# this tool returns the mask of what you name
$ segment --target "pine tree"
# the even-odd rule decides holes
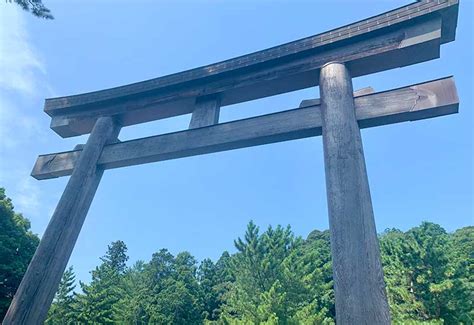
[[[137,261],[133,266],[125,271],[121,281],[122,294],[120,300],[114,304],[114,319],[116,324],[129,324],[140,325],[148,324],[147,320],[149,319],[144,302],[146,302],[150,292],[146,284],[146,279],[144,271],[145,265],[144,261]]]
[[[64,272],[58,290],[56,294],[52,305],[49,311],[47,319],[46,324],[56,325],[67,324],[75,324],[77,320],[76,318],[75,301],[75,297],[74,290],[76,286],[75,283],[75,276],[72,265]]]
[[[119,241],[111,244],[100,264],[92,273],[92,280],[90,284],[81,283],[83,294],[72,295],[74,279],[72,270],[66,271],[50,313],[49,324],[70,323],[70,319],[87,324],[244,324],[327,325],[334,324],[335,313],[329,231],[312,231],[306,240],[294,236],[289,227],[269,227],[262,234],[254,223],[250,222],[244,237],[235,241],[237,252],[233,255],[225,251],[216,263],[206,258],[199,266],[193,256],[186,252],[174,256],[165,249],[156,252],[149,263],[138,262],[131,268],[126,267],[127,256],[125,243]],[[438,225],[426,222],[406,232],[395,229],[386,230],[379,238],[386,285],[394,324],[473,324],[474,253],[474,227],[467,227],[450,234]],[[74,310],[78,310],[70,318],[65,310]]]
[[[52,15],[50,10],[43,4],[41,0],[6,0],[6,1],[11,3],[12,1],[19,5],[23,10],[31,12],[34,16],[41,18],[48,19],[54,19],[53,15]]]
[[[79,308],[78,318],[79,322],[87,323],[114,324],[114,305],[120,300],[123,295],[123,291],[121,286],[121,282],[126,266],[125,262],[129,259],[126,253],[127,249],[125,244],[121,241],[117,241],[109,245],[107,252],[101,259],[103,263],[91,272],[92,280],[90,284],[80,283],[83,294],[77,295],[77,300]]]
[[[300,324],[304,318],[311,314],[314,322],[320,324],[332,324],[330,311],[332,303],[331,295],[332,289],[330,259],[328,248],[316,251],[320,244],[328,246],[329,242],[319,239],[312,239],[305,242],[300,238],[296,238],[289,227],[285,228],[279,226],[275,228],[270,227],[260,235],[258,228],[253,222],[249,222],[244,240],[238,238],[235,242],[238,253],[231,257],[230,267],[235,279],[228,292],[224,295],[225,299],[220,320],[229,323],[236,320],[243,323],[274,324]]]

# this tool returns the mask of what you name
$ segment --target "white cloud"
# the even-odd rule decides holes
[[[31,44],[25,20],[25,13],[14,5],[4,5],[0,11],[0,152],[7,148],[12,148],[34,138],[41,139],[42,132],[37,118],[34,114],[28,113],[28,106],[38,104],[42,99],[39,94],[50,93],[50,88],[46,79],[46,70],[38,53]]]
[[[8,90],[18,91],[29,95],[33,95],[37,93],[38,88],[41,84],[38,79],[38,75],[45,75],[46,71],[44,65],[35,50],[30,43],[23,14],[17,7],[12,5],[3,6],[0,15],[0,88]]]
[[[37,214],[38,210],[40,207],[40,190],[36,183],[33,183],[34,180],[28,176],[21,179],[17,187],[17,191],[15,199],[15,204],[18,208],[18,211],[21,211],[27,215],[32,215]]]
[[[42,139],[45,132],[40,126],[36,118],[23,112],[20,108],[20,105],[14,103],[8,96],[0,95],[0,153],[1,153],[7,150],[12,150],[28,141]]]
[[[44,217],[44,209],[51,210],[48,206],[44,204],[45,198],[41,193],[40,186],[30,175],[29,165],[35,160],[35,154],[31,149],[40,142],[44,141],[47,129],[40,120],[41,110],[37,110],[43,102],[44,93],[51,94],[50,87],[46,78],[46,68],[38,52],[31,43],[25,19],[25,13],[15,5],[1,5],[0,12],[0,186],[6,187],[7,193],[12,199],[17,211],[24,213],[28,218]]]
[[[39,186],[34,179],[30,177],[30,170],[25,166],[19,166],[15,168],[9,168],[8,172],[6,172],[4,167],[0,168],[0,186],[4,186],[4,184],[10,184],[7,188],[7,195],[12,198],[16,211],[23,213],[27,216],[37,215],[39,209],[43,209],[40,205],[41,199],[41,194]]]

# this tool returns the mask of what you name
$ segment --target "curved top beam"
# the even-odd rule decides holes
[[[358,52],[369,52],[374,46],[378,46],[381,54],[426,42],[426,37],[420,34],[424,27],[417,31],[407,30],[430,20],[437,19],[441,20],[440,33],[436,39],[437,45],[454,40],[457,21],[458,0],[441,0],[437,1],[420,1],[340,28],[261,51],[217,63],[137,83],[78,95],[46,99],[44,110],[50,116],[63,118],[78,117],[95,118],[102,115],[117,115],[116,109],[141,109],[165,105],[162,113],[150,113],[154,119],[190,113],[197,97],[214,94],[219,95],[222,106],[309,87],[317,84],[318,66],[313,62],[324,59],[333,59],[348,53],[354,53],[355,44],[359,44]],[[366,57],[351,58],[358,61],[354,63],[353,76],[357,76],[424,61],[437,57],[439,50],[431,44],[429,48],[424,48],[425,55],[403,55],[403,59],[391,57],[376,57],[371,53],[372,57],[370,63]],[[70,130],[68,125],[55,128],[53,122],[52,128],[62,136],[71,136],[90,132],[87,126],[78,131]],[[422,37],[414,37],[407,41],[406,35],[412,33]],[[391,48],[386,46],[391,40],[393,44]],[[375,44],[369,44],[369,40],[374,40]],[[126,119],[125,124],[135,124],[130,122]],[[141,118],[136,118],[138,123],[142,122]]]

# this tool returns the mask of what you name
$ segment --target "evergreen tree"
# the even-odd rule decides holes
[[[46,324],[56,325],[67,324],[75,324],[77,320],[76,318],[75,301],[74,290],[76,286],[75,283],[75,277],[72,265],[64,273],[61,280],[58,290],[56,294],[52,305],[49,311],[47,319]]]
[[[92,280],[90,284],[80,283],[83,294],[77,295],[78,311],[78,320],[83,323],[114,324],[114,305],[121,299],[123,292],[121,285],[123,276],[125,271],[125,264],[128,259],[126,253],[127,249],[125,244],[121,241],[117,241],[109,245],[107,252],[101,259],[103,263],[91,272]]]
[[[50,11],[47,7],[45,7],[41,0],[6,0],[6,1],[11,3],[12,1],[20,6],[23,10],[31,12],[34,16],[41,18],[48,19],[54,19],[54,18]]]
[[[210,259],[206,259],[201,262],[198,271],[198,279],[201,290],[204,312],[203,317],[208,320],[216,320],[217,318],[219,303],[218,291],[216,290],[217,280],[217,268],[215,264]]]
[[[235,279],[232,274],[230,267],[231,256],[226,250],[215,264],[209,259],[205,259],[201,264],[198,271],[198,278],[201,290],[204,311],[203,312],[203,318],[208,321],[215,321],[219,319],[222,312],[222,306],[226,296]]]
[[[197,324],[202,323],[202,305],[200,289],[197,279],[197,273],[196,261],[189,253],[185,252],[178,254],[175,259],[167,250],[162,250],[154,254],[150,263],[147,267],[147,281],[151,290],[146,308],[148,313],[148,320],[150,323],[165,324]]]
[[[126,270],[124,275],[122,278],[121,286],[123,290],[120,300],[114,305],[114,319],[116,324],[132,324],[137,325],[148,324],[147,320],[149,319],[146,310],[144,302],[145,302],[150,293],[149,289],[146,284],[146,279],[144,270],[145,268],[145,263],[141,261],[137,261],[130,269]]]
[[[2,320],[18,287],[30,261],[39,243],[39,238],[30,231],[30,222],[20,214],[15,213],[11,199],[6,196],[4,188],[0,188],[0,318]]]
[[[473,281],[469,277],[472,266],[472,259],[474,238],[471,227],[462,229],[451,235],[438,225],[432,223],[424,222],[420,227],[416,227],[405,233],[395,229],[386,231],[381,237],[381,251],[386,283],[394,323],[403,323],[413,321],[438,321],[442,320],[444,324],[472,324],[473,315],[472,306]]]
[[[250,222],[244,237],[235,241],[237,252],[233,255],[225,251],[216,263],[208,259],[203,260],[199,266],[193,256],[186,252],[174,256],[165,249],[156,252],[149,263],[138,262],[131,268],[126,268],[126,245],[120,241],[112,243],[100,264],[92,273],[92,280],[90,284],[81,283],[83,294],[72,295],[74,279],[73,270],[66,270],[48,319],[49,324],[67,323],[108,324],[275,324],[334,324],[335,313],[329,231],[312,231],[306,240],[294,236],[289,227],[270,227],[262,234],[254,223]],[[380,237],[380,245],[388,296],[394,324],[472,324],[473,312],[474,227],[467,227],[450,234],[438,225],[426,222],[406,232],[395,229],[386,230]]]
[[[330,272],[329,256],[317,258],[312,250],[321,243],[320,239],[306,242],[294,236],[289,227],[285,228],[279,226],[275,228],[270,227],[260,236],[258,227],[250,221],[243,241],[239,237],[235,242],[238,253],[232,256],[230,265],[235,281],[227,294],[220,320],[224,322],[231,322],[237,320],[242,323],[261,324],[301,324],[304,318],[311,314],[308,321],[319,324],[329,324],[333,322],[330,317],[331,299],[331,287],[330,276],[325,274]]]
[[[474,324],[474,226],[458,229],[451,237],[453,251],[450,253],[452,260],[452,268],[454,271],[452,275],[453,279],[453,284],[448,304],[449,308],[456,312],[455,320],[463,324]]]
[[[396,229],[385,230],[385,232],[380,239],[380,246],[386,286],[387,286],[387,293],[392,315],[392,320],[401,321],[418,318],[417,315],[426,314],[424,306],[421,302],[416,299],[414,285],[415,281],[414,264],[418,257],[418,248],[416,242],[401,231]]]

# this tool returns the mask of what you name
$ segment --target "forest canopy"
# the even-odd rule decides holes
[[[290,226],[269,227],[263,231],[251,221],[242,237],[234,241],[235,253],[224,252],[217,261],[205,259],[199,262],[187,251],[174,255],[166,249],[158,249],[148,261],[137,261],[130,266],[126,243],[119,240],[110,243],[95,269],[91,271],[92,280],[88,283],[76,282],[73,266],[69,267],[64,274],[47,318],[46,324],[334,324],[335,314],[329,232],[315,230],[305,239],[294,235]],[[389,229],[379,235],[381,253],[393,324],[471,324],[474,317],[473,305],[474,281],[474,227],[466,227],[449,234],[439,225],[426,222],[405,232],[397,229]],[[14,211],[12,201],[6,197],[4,189],[0,189],[0,304],[0,319],[4,315],[38,243],[38,237],[31,233],[29,221]]]
[[[127,249],[125,243],[117,241],[110,244],[99,265],[92,272],[92,281],[88,284],[80,282],[80,290],[76,290],[73,269],[69,269],[64,275],[60,288],[49,313],[48,324],[98,323],[103,324],[334,324],[335,313],[329,238],[329,232],[314,230],[306,240],[293,235],[290,227],[269,227],[263,232],[251,221],[243,237],[235,240],[236,254],[224,252],[216,262],[206,259],[199,263],[190,253],[184,252],[174,255],[165,249],[158,250],[147,262],[139,261],[127,268]],[[473,314],[473,277],[474,227],[465,227],[449,235],[440,225],[426,222],[406,232],[395,229],[386,230],[379,238],[392,317],[395,324],[472,324]]]

